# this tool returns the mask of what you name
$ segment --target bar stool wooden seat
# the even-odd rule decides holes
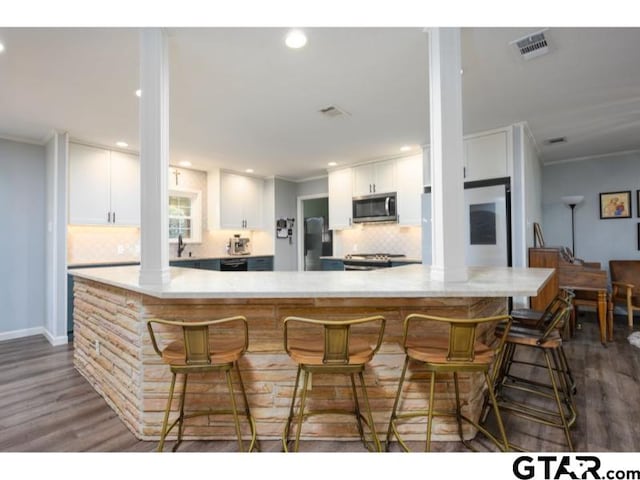
[[[509,451],[509,445],[498,407],[495,401],[493,386],[490,371],[492,365],[497,362],[503,347],[504,339],[486,344],[477,339],[477,326],[485,324],[496,324],[504,321],[507,332],[512,320],[508,315],[472,319],[457,319],[417,314],[411,314],[404,319],[403,344],[406,356],[388,428],[386,440],[386,448],[388,452],[393,436],[397,440],[404,451],[411,451],[399,433],[398,424],[405,420],[417,417],[427,417],[425,451],[431,451],[431,435],[434,416],[450,416],[456,418],[460,440],[469,450],[476,450],[463,436],[462,421],[472,425],[484,434],[502,451]],[[470,373],[479,372],[483,374],[489,396],[493,401],[494,410],[500,433],[500,441],[477,421],[462,414],[458,373]],[[430,373],[430,385],[428,405],[426,410],[399,412],[399,405],[408,367],[410,363]],[[436,410],[434,406],[436,375],[442,373],[452,373],[455,391],[455,409],[450,411]],[[420,335],[415,334],[416,329],[423,331],[430,327],[435,329],[438,324],[448,326],[448,334]]]
[[[324,320],[295,317],[287,317],[284,321],[284,346],[287,353],[297,365],[297,373],[291,400],[289,415],[282,436],[283,449],[286,453],[290,448],[290,430],[295,417],[297,421],[293,451],[298,451],[303,421],[311,416],[331,414],[355,416],[360,437],[367,449],[371,451],[381,451],[381,445],[376,433],[363,374],[366,364],[371,361],[381,345],[385,327],[385,319],[382,315],[363,318],[346,320]],[[333,374],[348,375],[350,379],[354,409],[332,408],[305,410],[310,376],[314,374]],[[355,376],[359,378],[364,413],[362,410],[356,387]],[[297,393],[303,371],[304,381],[300,394]],[[364,426],[368,428],[370,439],[366,438]],[[296,400],[299,395],[299,404],[295,413]]]
[[[573,396],[575,384],[562,346],[563,342],[560,332],[571,313],[571,295],[565,296],[560,295],[552,303],[549,314],[533,324],[514,323],[508,331],[500,326],[496,329],[496,335],[505,339],[505,350],[500,368],[496,370],[495,389],[500,409],[522,418],[554,427],[561,428],[564,432],[569,450],[574,451],[570,430],[577,417],[577,412]],[[515,358],[516,351],[526,349],[542,353],[544,364],[534,360],[519,360]],[[516,365],[547,370],[549,382],[534,379],[534,370],[521,371],[518,375],[511,370]],[[543,397],[554,401],[555,407],[542,406],[531,401],[536,397]],[[515,398],[509,391],[524,392],[521,398]],[[514,449],[522,450],[518,446],[511,445]]]
[[[248,343],[248,330],[247,321],[244,316],[235,316],[227,318],[197,322],[188,322],[157,319],[148,319],[147,326],[154,350],[169,367],[172,377],[159,444],[157,450],[162,452],[167,435],[177,424],[178,428],[177,441],[173,448],[175,452],[182,441],[185,420],[201,416],[232,415],[240,451],[244,451],[244,444],[240,422],[240,413],[238,409],[232,376],[232,369],[236,372],[237,380],[244,403],[243,415],[248,423],[251,437],[247,451],[256,449],[256,433],[255,422],[251,414],[246,393],[238,365],[238,361],[247,349]],[[217,371],[224,372],[230,399],[230,408],[212,408],[196,411],[185,415],[185,398],[189,374],[203,374]],[[177,374],[183,374],[183,384],[179,406],[179,415],[170,425],[168,424],[174,392]],[[171,338],[163,348],[159,347],[157,338],[163,334],[154,330],[154,324]],[[180,333],[182,340],[174,340]]]

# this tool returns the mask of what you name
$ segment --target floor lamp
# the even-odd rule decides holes
[[[571,223],[572,245],[572,252],[574,257],[576,256],[575,247],[575,241],[574,236],[575,238],[574,225],[574,212],[576,205],[580,203],[584,200],[584,196],[578,195],[572,196],[565,196],[561,197],[562,202],[567,205],[571,208]]]

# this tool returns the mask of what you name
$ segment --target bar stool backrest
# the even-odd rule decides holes
[[[248,332],[247,321],[244,316],[236,316],[226,318],[197,322],[191,322],[157,319],[151,319],[147,320],[147,328],[149,332],[153,347],[157,354],[162,358],[162,352],[158,345],[156,335],[151,325],[158,324],[171,328],[182,330],[183,343],[185,358],[185,364],[191,366],[202,366],[211,365],[210,336],[215,326],[221,326],[234,323],[240,325],[244,334],[244,345],[243,352],[246,351],[248,344]]]

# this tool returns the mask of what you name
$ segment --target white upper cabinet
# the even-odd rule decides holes
[[[113,151],[111,151],[111,200],[112,222],[117,225],[140,225],[140,164],[137,156],[130,154]]]
[[[398,159],[396,162],[397,194],[397,199],[398,223],[401,225],[413,225],[417,226],[421,224],[421,195],[423,191],[423,155],[419,154],[412,156]]]
[[[139,161],[137,156],[89,146],[71,143],[69,147],[69,224],[117,225],[131,225],[136,226],[140,224],[140,200]]]
[[[227,229],[263,229],[262,212],[263,186],[264,182],[262,179],[224,172],[220,172],[220,228]]]
[[[380,193],[388,193],[396,191],[395,164],[394,160],[374,163],[358,166],[353,168],[353,196],[359,196]]]
[[[352,168],[346,168],[329,172],[328,177],[329,211],[329,229],[334,230],[339,230],[351,227],[352,221],[351,214],[352,216]]]
[[[509,155],[508,148],[508,138],[506,131],[476,136],[464,140],[464,182],[506,177],[509,175],[508,170]]]

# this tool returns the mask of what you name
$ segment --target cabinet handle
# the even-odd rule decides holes
[[[352,219],[353,218],[349,217],[349,226],[353,225],[352,224]]]
[[[373,184],[373,193],[377,192],[376,191],[376,186],[377,185]]]
[[[466,167],[463,167],[463,178],[466,178]]]
[[[107,219],[108,223],[111,223],[111,212],[108,212]]]
[[[116,216],[115,212],[111,212],[113,213],[112,218],[113,219],[113,223],[116,223]]]

